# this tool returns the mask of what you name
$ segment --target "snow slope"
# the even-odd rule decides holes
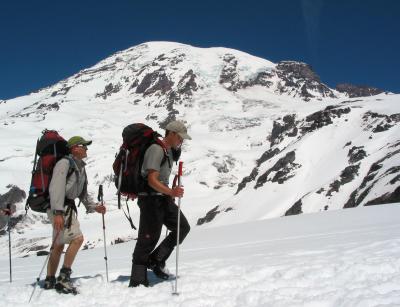
[[[141,287],[133,289],[127,287],[129,278],[131,254],[135,243],[131,242],[110,246],[108,250],[110,283],[106,283],[103,247],[82,251],[78,255],[74,269],[75,282],[80,288],[81,294],[76,296],[60,295],[55,292],[37,289],[31,306],[143,306],[285,306],[351,307],[386,306],[400,306],[400,208],[398,204],[385,205],[324,212],[224,226],[207,229],[199,227],[193,229],[181,247],[178,289],[180,296],[171,295],[175,281],[159,283],[152,273],[148,273],[153,286],[148,288]],[[45,258],[41,257],[13,258],[14,281],[11,286],[8,281],[8,258],[3,256],[0,261],[0,306],[26,306],[32,290],[32,284],[38,275]],[[173,254],[167,264],[172,274],[175,266],[175,254]],[[108,227],[118,229],[119,225],[113,224]]]

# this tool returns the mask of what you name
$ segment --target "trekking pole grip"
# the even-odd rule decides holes
[[[98,200],[99,202],[103,202],[103,187],[100,183],[98,191]]]
[[[181,160],[179,163],[178,174],[179,179],[182,175],[183,171],[183,163]]]

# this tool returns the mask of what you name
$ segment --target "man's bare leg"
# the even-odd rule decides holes
[[[64,258],[64,262],[63,267],[67,268],[71,268],[75,258],[84,240],[84,238],[83,236],[79,236],[71,241],[66,251]]]

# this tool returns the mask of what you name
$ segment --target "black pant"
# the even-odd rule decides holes
[[[160,263],[164,263],[170,255],[176,245],[177,238],[178,214],[178,208],[171,197],[167,196],[147,196],[138,198],[138,205],[140,209],[140,219],[138,237],[133,256],[133,264],[147,266],[149,262],[149,258],[154,261]],[[190,226],[185,216],[180,212],[180,242],[181,244],[190,230]],[[155,250],[154,249],[160,237],[163,224],[171,231]]]

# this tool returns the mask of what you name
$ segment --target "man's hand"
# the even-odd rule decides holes
[[[54,228],[56,231],[57,232],[61,231],[64,227],[64,219],[63,215],[55,215],[54,218],[53,222],[54,224]]]
[[[175,198],[176,197],[180,198],[183,197],[184,191],[185,190],[181,187],[177,186],[177,187],[172,188],[171,193],[171,197]]]
[[[106,212],[106,206],[105,208],[104,204],[100,204],[100,203],[95,207],[95,211],[101,214],[105,214]]]

